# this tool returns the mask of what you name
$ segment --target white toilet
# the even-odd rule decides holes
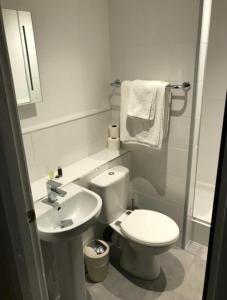
[[[158,277],[160,273],[160,267],[156,260],[156,256],[168,250],[177,240],[179,236],[179,229],[177,225],[172,219],[165,215],[154,211],[140,209],[132,211],[127,210],[128,200],[129,170],[122,166],[117,166],[107,170],[100,175],[92,179],[90,183],[90,188],[102,197],[103,204],[99,220],[102,223],[110,225],[117,234],[118,238],[118,242],[122,252],[120,263],[121,267],[128,272],[141,279],[152,280]]]

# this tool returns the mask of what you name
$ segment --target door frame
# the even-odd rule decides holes
[[[226,99],[223,124],[221,141],[218,166],[214,200],[210,235],[208,253],[206,270],[204,287],[203,296],[203,300],[225,300],[227,297],[226,285],[227,271],[227,94]]]
[[[5,256],[1,258],[2,260],[12,262],[4,276],[9,276],[8,283],[14,293],[14,299],[43,300],[48,300],[48,296],[42,254],[36,226],[32,196],[28,174],[21,130],[18,114],[15,94],[10,66],[4,30],[1,12],[1,2],[0,5],[0,170],[1,174],[0,181],[0,206],[2,218],[0,218],[0,225],[4,243],[3,247]],[[0,296],[1,299],[5,299]]]

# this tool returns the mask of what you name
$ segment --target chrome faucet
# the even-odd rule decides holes
[[[58,199],[58,196],[63,197],[67,194],[67,192],[59,188],[62,184],[58,182],[52,180],[48,180],[46,184],[47,190],[47,202],[51,203],[55,203]]]

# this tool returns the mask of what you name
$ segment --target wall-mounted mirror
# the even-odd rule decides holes
[[[6,38],[10,61],[16,96],[17,101],[18,105],[23,105],[40,101],[42,101],[42,98],[40,82],[36,50],[34,36],[32,22],[31,13],[26,11],[19,11],[7,9],[2,9]]]

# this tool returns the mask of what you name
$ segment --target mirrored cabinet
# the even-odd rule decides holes
[[[32,22],[31,13],[26,11],[19,11],[8,9],[3,9],[2,12],[7,44],[15,90],[17,102],[18,105],[23,105],[40,101],[42,101],[42,97],[41,90],[39,73],[37,57]]]

